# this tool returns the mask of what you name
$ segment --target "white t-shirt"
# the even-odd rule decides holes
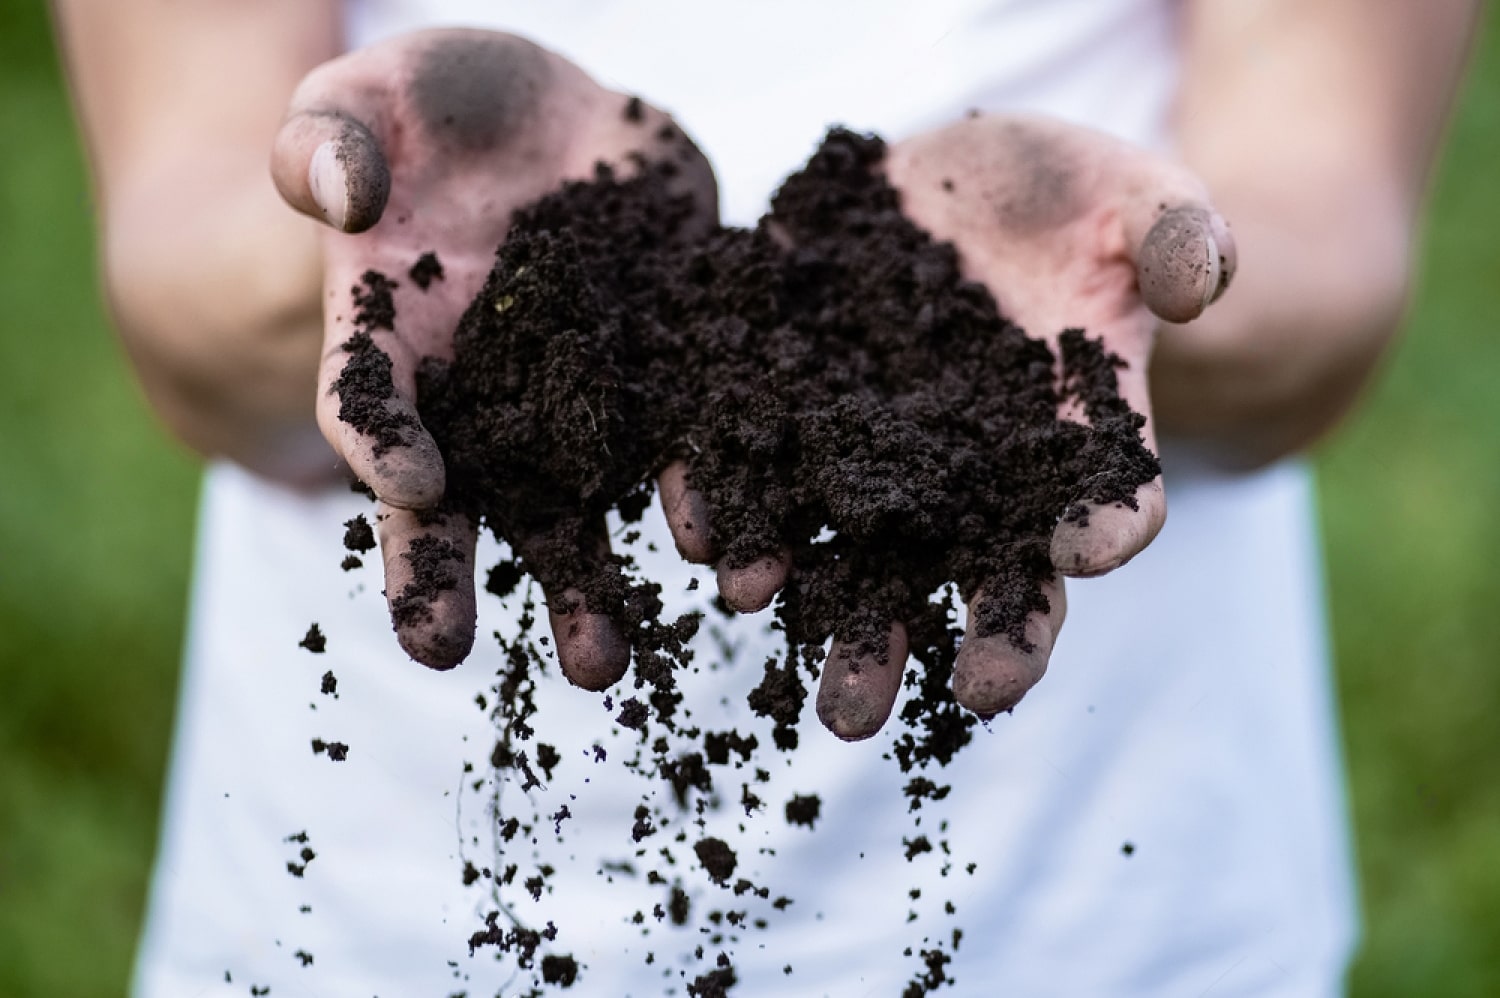
[[[795,769],[765,747],[772,780],[756,788],[771,812],[748,823],[740,871],[796,899],[766,930],[740,932],[737,995],[897,995],[918,966],[903,950],[962,926],[949,995],[1084,996],[1335,995],[1355,937],[1352,880],[1326,653],[1309,475],[1296,463],[1248,476],[1220,475],[1167,448],[1164,459],[1171,516],[1159,540],[1120,573],[1069,585],[1069,615],[1047,676],[1012,715],[998,718],[937,778],[955,789],[926,813],[924,831],[946,817],[955,870],[942,878],[939,854],[904,861],[901,839],[914,833],[895,767],[883,758],[896,728],[858,746],[839,743],[806,711]],[[253,984],[279,996],[514,995],[526,978],[466,942],[493,903],[461,878],[464,862],[496,868],[488,761],[495,728],[473,702],[493,681],[500,657],[490,632],[510,629],[516,607],[483,594],[476,654],[454,673],[436,674],[406,660],[389,630],[376,556],[351,574],[340,571],[342,523],[370,506],[348,493],[300,496],[221,465],[206,475],[191,624],[162,838],[135,984],[136,998],[244,994]],[[917,4],[738,3],[439,0],[368,0],[348,3],[351,45],[429,24],[463,23],[513,29],[569,56],[605,83],[671,110],[716,166],[727,221],[753,222],[778,178],[804,159],[831,121],[899,137],[976,107],[1038,110],[1161,146],[1175,79],[1175,7],[1166,0],[939,0]],[[631,858],[630,811],[652,785],[618,768],[626,747],[600,697],[571,688],[554,672],[539,690],[541,735],[564,759],[533,807],[544,814],[569,803],[560,846],[548,824],[538,846],[556,856],[555,890],[536,903],[518,886],[503,895],[531,925],[558,924],[559,944],[586,967],[572,994],[661,996],[711,965],[680,961],[703,938],[649,918],[663,889],[600,864]],[[753,728],[742,700],[773,640],[757,617],[717,623],[735,664],[686,678],[699,724]],[[663,554],[643,564],[679,609],[694,575],[712,589],[711,575]],[[809,790],[823,795],[815,833],[779,820],[781,803]],[[725,807],[707,816],[711,829],[736,826],[739,776],[720,772]],[[697,905],[735,907],[701,879],[686,881]],[[313,620],[328,636],[320,657],[295,646]],[[312,738],[349,744],[342,764],[310,751]],[[657,510],[650,510],[646,538],[671,553]],[[319,691],[324,671],[336,675],[338,700]],[[629,921],[636,908],[647,911],[651,937]]]

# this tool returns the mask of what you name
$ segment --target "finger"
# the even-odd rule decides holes
[[[277,189],[293,208],[344,232],[363,232],[377,223],[383,211],[391,189],[391,175],[378,133],[383,116],[381,109],[386,87],[360,61],[346,57],[324,64],[305,77],[297,89],[273,145],[271,171]]]
[[[541,580],[547,591],[548,612],[558,663],[565,677],[576,686],[600,693],[621,680],[629,666],[630,650],[617,619],[621,607],[602,605],[599,595],[591,601],[587,593],[620,593],[611,583],[619,581],[618,568],[608,563],[611,548],[603,519],[589,526],[573,521],[561,521],[539,531],[515,537],[512,542],[524,566],[555,564],[567,565],[565,577]]]
[[[1166,502],[1162,481],[1159,477],[1137,488],[1131,499],[1108,503],[1085,500],[1070,505],[1054,529],[1050,552],[1052,563],[1062,575],[1083,578],[1100,576],[1120,567],[1149,545],[1163,527],[1166,516]]]
[[[1063,512],[1053,531],[1050,550],[1051,562],[1064,576],[1091,577],[1110,572],[1132,559],[1157,536],[1165,523],[1167,506],[1159,474],[1126,497],[1100,502],[1098,492],[1080,494]],[[1129,416],[1120,406],[1120,400],[1146,420],[1139,430],[1142,445],[1153,454],[1157,453],[1147,372],[1148,338],[1132,335],[1134,329],[1119,328],[1101,330],[1107,349],[1118,350],[1123,366],[1117,367],[1085,340],[1064,335],[1060,341],[1065,382],[1078,394],[1065,400],[1065,418],[1080,418],[1104,432],[1134,435],[1134,427],[1119,421]],[[1131,442],[1122,436],[1118,443],[1123,449]]]
[[[658,483],[663,511],[676,547],[683,558],[691,563],[706,564],[711,563],[713,551],[709,533],[707,504],[702,494],[687,485],[687,463],[679,460],[671,463],[659,474]]]
[[[1133,256],[1141,298],[1150,311],[1163,320],[1180,323],[1195,319],[1228,288],[1237,267],[1237,250],[1234,238],[1224,218],[1203,201],[1193,200],[1175,204],[1159,199],[1153,212],[1137,212],[1127,222],[1126,237]]]
[[[460,513],[421,513],[381,504],[377,513],[380,546],[385,570],[386,594],[397,639],[411,657],[436,670],[452,669],[466,657],[474,643],[476,618],[473,563],[477,532],[472,520]]]
[[[380,218],[389,195],[391,182],[389,169],[376,139],[365,124],[345,113],[330,111],[307,111],[294,114],[284,122],[273,145],[272,174],[279,192],[294,209],[344,232],[362,232],[372,227]]]
[[[602,692],[620,680],[627,670],[630,658],[630,649],[614,620],[607,614],[588,611],[583,593],[576,589],[567,589],[560,600],[549,600],[549,617],[553,632],[559,665],[566,677],[577,686],[595,692]]]
[[[1042,677],[1066,615],[1066,597],[1062,579],[1055,576],[1041,586],[1049,605],[1046,613],[1034,612],[1026,617],[1024,625],[1025,645],[1018,645],[1007,632],[1006,621],[1000,617],[1004,605],[988,602],[981,591],[971,600],[966,634],[956,657],[953,681],[954,697],[960,705],[987,719],[1003,711],[1010,711]]]
[[[763,556],[742,567],[732,567],[723,559],[716,568],[716,577],[720,595],[731,608],[740,613],[754,613],[767,607],[786,583],[790,566],[789,553],[784,549],[774,554]]]
[[[397,321],[391,286],[372,270],[361,274],[352,263],[336,263],[329,266],[325,349],[320,363],[315,414],[322,433],[355,474],[378,498],[394,506],[412,509],[432,508],[442,497],[447,482],[442,457],[434,440],[422,425],[415,404],[417,358],[407,342],[393,331]]]
[[[873,737],[889,718],[900,687],[909,650],[907,630],[902,623],[893,623],[890,630],[884,651],[862,648],[859,643],[835,641],[824,664],[816,702],[816,713],[826,728],[842,740],[857,741]]]

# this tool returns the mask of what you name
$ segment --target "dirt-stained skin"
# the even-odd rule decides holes
[[[405,91],[426,133],[443,146],[470,154],[492,150],[508,137],[524,132],[537,112],[543,94],[549,86],[553,70],[543,50],[520,39],[501,35],[478,36],[445,34],[435,39],[415,61]]]

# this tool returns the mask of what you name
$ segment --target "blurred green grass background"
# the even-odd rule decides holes
[[[40,2],[0,0],[0,788],[0,996],[90,998],[123,993],[142,911],[169,738],[191,545],[196,466],[154,426],[107,326],[94,282],[93,214],[81,159]],[[1500,336],[1494,332],[1500,289],[1500,19],[1489,19],[1432,202],[1418,296],[1408,329],[1364,408],[1319,456],[1330,588],[1363,895],[1366,940],[1350,984],[1358,997],[1500,995],[1500,596],[1500,412]]]

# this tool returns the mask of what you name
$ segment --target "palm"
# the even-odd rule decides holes
[[[428,665],[447,669],[463,659],[472,645],[474,622],[472,563],[476,526],[459,514],[431,514],[444,494],[445,474],[437,448],[416,417],[416,370],[423,357],[451,358],[453,332],[464,309],[481,288],[514,211],[572,179],[588,178],[601,160],[630,170],[632,157],[689,153],[678,180],[702,205],[705,219],[717,217],[712,170],[662,113],[603,88],[562,58],[512,36],[472,30],[444,30],[407,35],[331,61],[309,75],[299,88],[273,154],[273,175],[290,204],[332,226],[325,234],[325,344],[319,372],[318,422],[342,459],[381,500],[380,523],[387,593],[395,605],[412,577],[411,544],[422,536],[448,542],[467,560],[452,567],[453,585],[397,629],[403,648]],[[384,405],[393,418],[409,427],[392,447],[341,418],[338,381],[349,362],[351,338],[362,328],[390,359],[394,394]],[[372,270],[395,284],[389,289],[396,319],[386,324],[361,319],[355,299]],[[413,274],[415,263],[431,252],[442,269]],[[605,671],[624,667],[615,654]]]
[[[1121,395],[1147,419],[1142,437],[1156,451],[1146,373],[1157,320],[1187,321],[1195,317],[1227,287],[1236,262],[1233,241],[1222,219],[1209,208],[1203,185],[1180,167],[1101,134],[1046,119],[1012,116],[978,116],[895,145],[886,160],[887,176],[901,192],[905,213],[936,238],[954,243],[968,275],[988,286],[1006,316],[1054,345],[1063,329],[1082,327],[1125,363],[1118,373]],[[961,701],[984,715],[1010,708],[1041,675],[1065,614],[1061,579],[1049,585],[1051,612],[1030,622],[1027,636],[1036,649],[1024,655],[1000,637],[968,640],[955,672],[955,691]],[[1052,542],[1052,562],[1061,575],[1094,576],[1117,568],[1147,545],[1165,522],[1165,499],[1159,478],[1137,490],[1135,507],[1115,505],[1095,509],[1083,523],[1060,522]],[[1084,420],[1083,413],[1065,405],[1063,417]]]

